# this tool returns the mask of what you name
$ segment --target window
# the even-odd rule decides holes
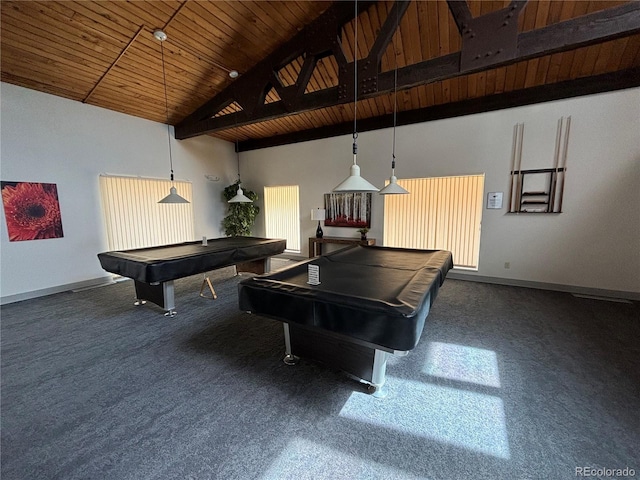
[[[297,185],[291,186],[274,186],[264,187],[265,221],[266,236],[269,238],[279,238],[287,240],[286,251],[294,253],[300,253],[300,225],[299,202],[299,189]]]
[[[134,177],[100,175],[100,188],[109,250],[122,250],[177,243],[194,240],[195,236],[193,204],[157,204],[158,200],[166,196],[172,184],[170,180],[163,180]],[[180,195],[192,203],[192,186],[190,182],[176,181],[174,183]]]
[[[484,192],[484,175],[426,178],[398,180],[399,184],[411,193],[407,195],[393,195],[384,197],[384,246],[426,249],[444,249],[452,252],[455,267],[478,269],[481,220]]]

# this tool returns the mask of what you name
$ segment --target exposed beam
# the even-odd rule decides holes
[[[475,68],[471,64],[461,69],[461,51],[398,69],[398,79],[397,88],[400,90],[510,64],[534,58],[606,41],[640,32],[640,2],[633,2],[542,28],[517,35],[517,47],[514,55],[506,59],[496,55]],[[354,98],[353,91],[340,86],[302,95],[295,102],[295,111],[291,112],[291,102],[288,109],[282,101],[255,106],[253,111],[244,106],[241,112],[213,118],[205,117],[214,113],[200,109],[187,120],[176,126],[176,138],[183,139],[229,128],[278,118],[292,114],[352,102]],[[363,89],[360,83],[358,99],[371,98],[394,90],[394,72],[377,73],[375,89]],[[225,90],[211,101],[227,102],[234,92]],[[525,2],[513,2],[506,10],[519,11]],[[268,81],[245,86],[247,93]],[[353,73],[353,62],[340,68]]]
[[[571,49],[577,48],[634,34],[640,32],[640,2],[635,1],[627,4],[586,15],[564,22],[555,24],[520,35],[518,41],[518,55],[524,59],[555,53]]]
[[[399,126],[504,109],[551,101],[636,87],[640,87],[640,68],[633,68],[621,72],[609,73],[520,90],[420,109],[397,113],[397,122]],[[240,152],[332,137],[353,134],[353,122],[345,122],[340,124],[285,134],[268,138],[248,140],[238,143]],[[358,121],[358,132],[369,131],[393,127],[393,115],[385,115]]]
[[[368,58],[372,64],[377,65],[378,72],[380,68],[380,63],[383,55],[392,39],[400,20],[406,12],[411,0],[405,0],[395,2],[377,36],[374,44],[369,53]]]
[[[461,54],[459,52],[402,68],[398,70],[398,88],[403,89],[455,77],[461,75],[503,66],[538,57],[582,47],[597,43],[611,40],[640,32],[640,2],[634,2],[535,30],[523,33],[518,36],[516,57],[508,61],[497,61],[475,69],[461,70],[457,67]],[[384,93],[392,92],[394,79],[392,71],[380,75],[378,81],[379,89]]]
[[[466,0],[447,0],[447,2],[449,9],[458,29],[461,34],[467,29],[472,17],[471,13]]]
[[[519,12],[525,7],[528,2],[528,0],[512,0],[509,6],[513,11]]]
[[[352,2],[336,1],[326,11],[291,39],[239,78],[229,87],[218,94],[183,120],[176,128],[184,129],[188,126],[207,120],[233,101],[237,102],[243,107],[242,117],[251,118],[254,110],[263,105],[257,105],[253,102],[261,99],[263,91],[268,92],[267,85],[274,86],[278,91],[279,85],[271,85],[274,74],[301,55],[306,52],[312,55],[321,57],[333,52],[339,65],[341,61],[346,62],[344,55],[336,54],[335,50],[341,50],[339,43],[340,29],[344,24],[353,19],[355,13]],[[359,1],[358,6],[358,12],[363,12],[376,1]]]
[[[520,11],[517,4],[512,3],[506,8],[488,13],[477,18],[467,18],[461,31],[462,47],[460,61],[460,72],[486,68],[499,62],[512,61],[517,55],[518,29],[518,18]]]

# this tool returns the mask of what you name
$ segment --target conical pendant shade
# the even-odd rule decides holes
[[[360,176],[360,168],[355,162],[350,169],[350,175],[341,183],[333,189],[333,192],[377,192],[379,189]]]
[[[409,192],[397,183],[397,178],[394,174],[390,178],[389,184],[387,185],[379,191],[379,195],[400,194],[408,194]]]
[[[409,192],[397,183],[397,178],[395,174],[396,159],[395,154],[396,136],[397,114],[397,79],[398,65],[396,59],[394,70],[394,98],[393,121],[393,136],[392,159],[392,167],[391,176],[388,184],[379,191],[380,196],[381,195],[409,194]],[[395,9],[396,17],[396,30],[398,30],[399,17],[398,16],[398,6],[396,1]],[[395,41],[393,47],[395,55]]]
[[[350,175],[341,183],[332,190],[334,192],[377,192],[380,190],[362,177],[360,173],[360,168],[357,164],[357,114],[358,92],[358,57],[354,58],[354,118],[353,141],[353,163],[350,168]],[[354,51],[358,52],[358,32],[357,27],[358,23],[356,20],[354,28]],[[354,18],[358,18],[358,2],[355,0],[354,5]]]
[[[174,178],[171,145],[171,137],[169,121],[169,112],[167,92],[167,86],[165,66],[163,42],[167,39],[167,35],[161,30],[156,30],[153,34],[156,39],[160,41],[162,62],[163,84],[164,88],[167,128],[167,134],[169,151],[170,169],[171,174],[170,175],[171,182],[173,182]],[[158,203],[171,204],[190,203],[189,201],[177,194],[176,188],[172,185],[170,188],[170,194],[158,201]]]
[[[244,195],[243,191],[239,185],[236,195],[227,202],[230,203],[252,203],[253,201]]]
[[[182,203],[190,203],[190,202],[178,194],[176,188],[172,186],[170,189],[170,194],[165,197],[159,201],[157,202],[160,203],[171,203],[175,204]]]

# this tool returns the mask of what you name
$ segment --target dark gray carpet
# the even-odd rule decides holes
[[[2,389],[1,393],[2,479],[413,479],[576,479],[575,468],[633,468],[640,477],[640,309],[635,305],[574,298],[570,294],[447,280],[440,291],[418,347],[405,358],[393,358],[388,367],[388,397],[382,401],[367,395],[365,387],[344,375],[306,361],[292,368],[282,364],[284,345],[281,323],[240,312],[237,308],[236,277],[227,269],[214,273],[218,301],[198,298],[201,276],[176,281],[177,317],[165,318],[156,306],[133,307],[131,281],[76,293],[64,293],[1,307]]]

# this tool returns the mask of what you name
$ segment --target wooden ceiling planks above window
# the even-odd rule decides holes
[[[0,2],[1,77],[2,81],[156,121],[166,122],[160,46],[151,33],[157,28],[165,29],[169,39],[164,44],[170,124],[178,124],[204,104],[236,83],[227,75],[231,69],[245,75],[333,6],[331,2],[289,1],[124,1],[4,1]],[[634,31],[620,38],[408,88],[397,93],[398,111],[412,119],[430,118],[429,109],[449,109],[455,113],[486,98],[488,104],[501,95],[514,95],[518,92],[543,92],[540,88],[558,85],[558,90],[567,89],[566,82],[579,81],[590,91],[589,79],[605,79],[613,85],[627,85],[616,81],[618,75],[631,85],[640,84],[628,75],[640,69],[640,34]],[[399,27],[381,56],[380,73],[461,52],[463,42],[454,18],[446,1],[411,1],[399,21]],[[239,126],[233,125],[211,133],[218,138],[245,143],[246,149],[267,139],[286,141],[331,135],[349,128],[354,116],[353,103],[344,103]],[[526,3],[517,20],[520,34],[623,5],[629,1],[533,0]],[[353,60],[356,21],[358,34],[358,59],[366,58],[394,5],[393,1],[374,2],[340,28],[342,49],[348,62]],[[358,119],[380,128],[390,123],[394,100],[391,92],[358,101]],[[304,90],[308,95],[339,86],[339,61],[332,55],[319,59]],[[468,10],[473,19],[511,6],[511,0],[467,0]],[[284,86],[294,86],[306,60],[300,54],[276,71]],[[275,88],[266,94],[265,104],[283,102]],[[234,115],[238,109],[229,104],[215,116]]]

